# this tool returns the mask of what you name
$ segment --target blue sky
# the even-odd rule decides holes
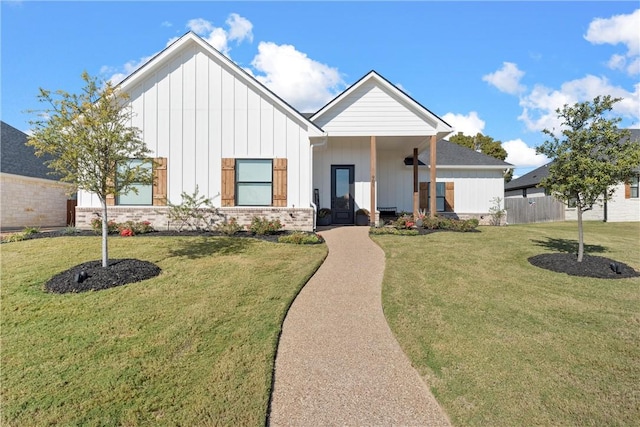
[[[557,126],[555,108],[607,94],[624,98],[613,111],[623,119],[622,127],[640,127],[640,9],[637,1],[543,2],[230,2],[90,2],[0,1],[1,24],[1,119],[22,131],[29,131],[28,121],[35,116],[25,111],[41,108],[36,99],[39,87],[77,92],[82,88],[81,71],[107,79],[119,80],[175,39],[192,29],[299,110],[312,113],[373,68],[412,97],[466,135],[481,132],[503,142],[518,176],[547,161],[535,153],[535,147],[545,140],[542,129]]]

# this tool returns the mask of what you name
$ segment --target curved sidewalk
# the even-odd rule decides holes
[[[450,426],[448,418],[400,348],[385,320],[381,303],[381,286],[385,264],[384,252],[368,238],[368,227],[341,227],[321,231],[330,251],[324,263],[298,295],[285,319],[276,357],[274,383],[269,424],[273,426],[385,425],[438,426]]]

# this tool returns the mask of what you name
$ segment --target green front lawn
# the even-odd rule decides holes
[[[613,280],[574,277],[537,268],[528,263],[527,257],[573,246],[578,234],[575,222],[481,228],[479,233],[455,233],[445,232],[413,237],[384,235],[372,237],[384,250],[387,256],[383,292],[384,312],[401,345],[456,425],[503,426],[546,425],[585,426],[638,425],[640,415],[640,278]],[[621,261],[640,271],[640,223],[610,224],[588,221],[585,225],[585,241],[588,253]]]
[[[63,237],[2,244],[1,335],[1,426],[77,425],[98,426],[119,425],[263,425],[265,420],[272,378],[272,369],[278,336],[286,310],[301,287],[319,266],[326,255],[326,245],[304,246],[268,243],[252,239],[163,237],[110,238],[110,258],[136,258],[156,263],[164,271],[157,278],[103,291],[60,295],[43,293],[43,284],[53,275],[83,262],[100,258],[100,237]]]

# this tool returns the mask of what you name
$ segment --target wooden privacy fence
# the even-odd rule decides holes
[[[505,209],[507,212],[507,222],[510,224],[519,224],[544,222],[565,221],[565,205],[561,202],[551,196],[543,196],[545,197],[521,198],[506,198],[504,201]]]

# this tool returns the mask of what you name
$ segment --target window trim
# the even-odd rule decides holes
[[[254,206],[262,207],[273,206],[274,190],[274,163],[273,159],[255,158],[236,158],[234,166],[234,189],[235,195],[234,199],[235,206],[251,207]],[[270,199],[269,204],[241,204],[239,201],[240,192],[239,192],[241,184],[265,184],[268,183],[270,187]],[[241,181],[239,178],[239,171],[240,173],[239,163],[247,161],[245,162],[256,161],[267,163],[271,166],[269,168],[270,172],[270,181]]]
[[[630,193],[630,197],[628,197],[632,199],[636,199],[640,198],[640,175],[636,175],[631,177],[629,181]],[[634,194],[634,189],[635,191],[635,197]]]
[[[137,185],[144,187],[149,187],[151,191],[148,203],[121,203],[122,194],[118,194],[115,198],[115,206],[154,206],[154,187],[153,183],[144,185],[133,181],[132,186]],[[154,171],[154,167],[153,162],[145,162],[145,159],[133,158],[128,160],[130,164],[133,162],[137,161],[143,164],[148,164],[153,175]],[[127,192],[125,195],[129,193]],[[135,197],[136,196],[134,192]]]

